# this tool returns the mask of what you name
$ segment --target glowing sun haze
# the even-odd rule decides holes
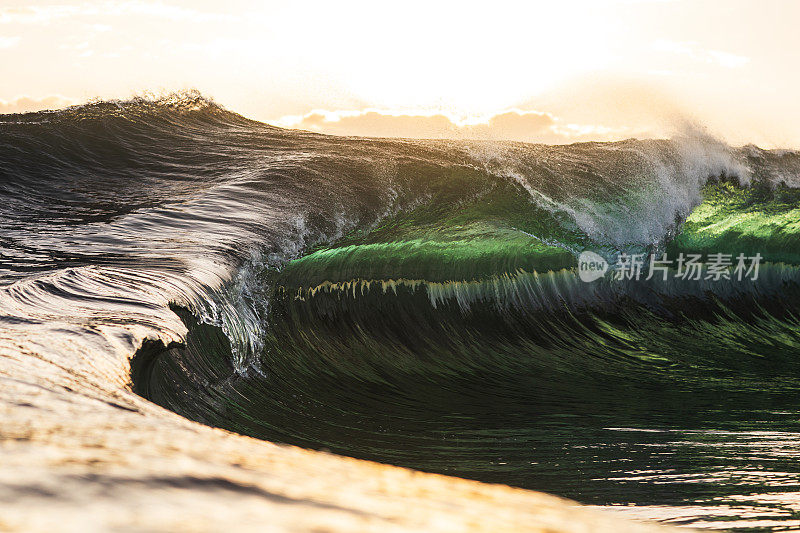
[[[500,138],[546,142],[570,142],[668,134],[685,121],[699,122],[730,142],[800,146],[800,107],[796,96],[800,81],[800,2],[735,0],[486,2],[479,5],[460,2],[298,2],[110,0],[71,2],[2,0],[0,12],[0,113],[59,107],[93,98],[124,98],[147,91],[168,91],[195,88],[233,111],[270,123],[338,134],[439,137]]]

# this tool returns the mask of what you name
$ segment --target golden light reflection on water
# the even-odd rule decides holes
[[[705,471],[684,471],[679,467],[674,468],[621,470],[603,480],[654,486],[674,485],[677,497],[686,486],[701,486],[711,493],[723,488],[730,490],[734,487],[741,487],[743,492],[720,496],[702,497],[676,505],[645,505],[641,504],[599,505],[593,507],[623,514],[628,518],[657,521],[673,525],[707,529],[789,531],[800,527],[800,472],[785,471],[780,469],[770,470],[771,465],[783,465],[800,455],[800,434],[791,432],[749,431],[717,431],[639,430],[632,428],[615,428],[614,431],[674,434],[678,439],[664,442],[639,443],[637,447],[655,447],[658,455],[679,456],[690,453],[703,459],[697,463],[705,464]],[[738,468],[730,463],[743,465]]]

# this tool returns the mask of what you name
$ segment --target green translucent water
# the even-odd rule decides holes
[[[552,492],[592,504],[676,523],[776,530],[800,525],[800,461],[800,321],[798,317],[798,192],[781,189],[743,189],[724,182],[706,186],[704,199],[665,248],[667,253],[761,253],[765,260],[757,282],[618,282],[607,278],[587,285],[575,276],[576,250],[593,249],[608,255],[620,249],[578,231],[573,223],[533,204],[512,187],[469,198],[440,199],[310,251],[281,270],[263,273],[273,290],[269,325],[258,369],[234,379],[225,336],[182,311],[190,332],[188,345],[157,356],[139,357],[137,387],[142,394],[188,417],[250,435],[431,471]]]

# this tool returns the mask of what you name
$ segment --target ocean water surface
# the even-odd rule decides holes
[[[157,333],[131,359],[131,385],[137,393],[192,420],[255,437],[434,472],[550,492],[635,517],[691,526],[744,531],[780,531],[800,527],[800,283],[800,153],[729,146],[699,133],[671,139],[552,146],[517,143],[343,138],[279,129],[241,117],[194,93],[153,100],[102,102],[51,112],[0,116],[0,323],[6,337],[38,335],[40,349],[56,352],[65,341],[83,346],[84,360],[63,363],[78,366],[109,357],[98,340],[144,327]],[[647,280],[650,257],[723,254],[761,258],[757,276],[681,279],[678,263]],[[614,266],[623,256],[644,258],[641,279],[616,279],[612,272],[587,284],[578,275],[580,253],[590,249]],[[181,319],[187,331],[182,342],[166,342],[157,332],[175,329],[164,313]],[[169,298],[171,312],[154,303]]]

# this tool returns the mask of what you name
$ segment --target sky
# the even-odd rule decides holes
[[[478,3],[421,1],[387,2],[260,2],[240,0],[94,0],[78,1],[0,0],[0,113],[56,108],[97,99],[124,99],[136,95],[196,89],[232,111],[273,124],[336,134],[417,137],[491,138],[553,143],[672,135],[687,127],[700,127],[733,144],[755,143],[767,147],[800,147],[800,2],[789,0],[576,0]]]

